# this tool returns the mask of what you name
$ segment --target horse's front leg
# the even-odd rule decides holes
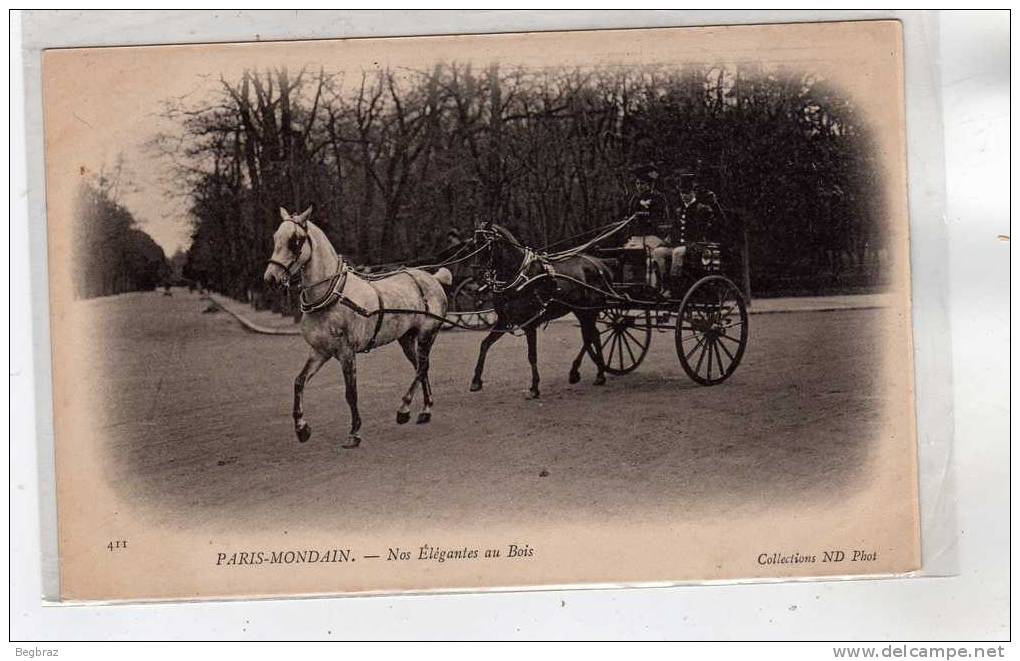
[[[531,325],[525,329],[528,351],[528,359],[531,367],[532,377],[529,398],[536,399],[540,397],[539,386],[540,379],[537,364],[537,330],[535,326]]]
[[[300,372],[294,382],[293,416],[296,434],[299,442],[305,442],[311,437],[311,428],[304,419],[303,408],[303,394],[305,385],[329,358],[329,354],[323,354],[313,349]]]
[[[482,376],[487,352],[492,345],[504,335],[503,331],[493,330],[482,340],[472,382],[470,386],[470,391],[475,392],[481,390],[483,385]],[[497,328],[500,327],[499,321],[497,321]]]
[[[347,443],[343,444],[342,448],[357,448],[361,441],[358,432],[361,426],[361,421],[357,405],[357,388],[355,355],[352,350],[348,349],[336,356],[341,364],[344,378],[346,400],[349,406],[351,415],[351,427]]]

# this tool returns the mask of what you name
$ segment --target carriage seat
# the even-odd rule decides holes
[[[592,251],[592,254],[602,260],[613,273],[613,282],[621,285],[636,284],[646,284],[647,263],[649,252],[639,245],[635,247],[625,246],[619,247],[612,247],[598,248]]]

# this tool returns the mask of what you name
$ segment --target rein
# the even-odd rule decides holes
[[[553,253],[538,251],[519,243],[493,229],[480,229],[476,232],[486,238],[486,247],[500,240],[524,252],[522,262],[513,280],[499,280],[491,268],[485,280],[494,293],[503,293],[509,290],[520,291],[535,280],[544,277],[554,277],[558,275],[552,264],[579,256],[594,245],[617,233],[632,222],[638,216],[635,214],[625,219],[600,228],[598,235],[578,246],[570,249]],[[529,277],[527,271],[536,261],[541,265],[543,272]]]
[[[470,327],[434,314],[428,310],[428,302],[424,290],[418,280],[404,268],[395,269],[384,273],[366,274],[354,272],[369,283],[389,277],[404,274],[413,281],[418,291],[423,309],[386,308],[378,290],[372,287],[376,294],[378,306],[376,310],[367,310],[343,295],[349,275],[353,271],[337,253],[337,265],[335,274],[306,285],[302,283],[299,290],[299,300],[300,308],[303,313],[317,312],[338,303],[348,308],[360,316],[366,318],[377,317],[372,336],[366,348],[361,352],[367,352],[374,348],[376,339],[381,328],[385,313],[422,315],[450,325],[470,330]],[[267,263],[279,266],[285,273],[285,283],[289,286],[294,274],[292,268],[300,259],[305,243],[309,243],[310,251],[314,251],[314,245],[309,241],[310,235],[307,226],[288,218],[287,222],[292,222],[302,230],[297,245],[291,250],[296,256],[286,264],[270,258]],[[485,248],[487,244],[461,255],[468,246],[462,247],[446,260],[433,266],[437,268],[469,260]],[[316,300],[309,300],[309,293],[315,288],[327,282],[331,283],[325,293]],[[303,275],[304,265],[297,271]],[[417,268],[429,268],[425,266]]]
[[[361,273],[348,266],[338,253],[336,272],[330,276],[300,287],[299,302],[302,313],[316,312],[339,303],[365,318],[377,317],[375,331],[365,351],[372,350],[385,313],[423,315],[449,325],[469,330],[476,329],[430,312],[420,283],[403,267],[380,273]],[[499,280],[491,267],[484,278],[485,283],[494,293],[501,294],[511,291],[521,291],[540,278],[564,279],[611,300],[632,302],[641,305],[655,305],[650,301],[640,301],[614,291],[603,275],[605,290],[557,272],[552,264],[579,255],[590,260],[581,252],[617,232],[634,220],[635,215],[611,225],[608,229],[582,245],[572,249],[549,254],[537,251],[491,229],[478,229],[475,234],[484,237],[482,241],[474,240],[477,246],[470,250],[467,243],[445,261],[415,268],[440,268],[469,260],[498,241],[502,241],[523,251],[521,264],[512,280]],[[424,309],[385,308],[376,289],[379,307],[375,310],[367,310],[343,295],[349,273],[353,272],[369,282],[405,273],[414,281],[421,296]],[[300,257],[306,242],[313,251],[315,246],[309,242],[310,235],[307,227],[291,219],[286,219],[302,229],[293,259],[287,264],[271,259],[267,263],[277,265],[285,272],[287,285],[295,274],[291,270]],[[524,323],[516,324],[517,328],[493,329],[494,331],[512,334],[540,318],[552,303],[587,309],[602,309],[598,307],[589,308],[566,303],[553,296],[545,301],[534,291],[540,310]],[[313,301],[308,300],[308,294],[315,288],[327,282],[331,284],[322,296]],[[543,272],[530,276],[526,273],[536,263],[541,265]]]

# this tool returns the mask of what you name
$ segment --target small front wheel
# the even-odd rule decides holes
[[[712,275],[698,280],[688,291],[679,307],[675,336],[676,350],[682,367],[689,377],[699,384],[708,386],[720,384],[732,375],[740,363],[748,342],[748,316],[744,298],[737,286],[724,276]]]
[[[606,371],[614,375],[626,374],[636,369],[648,352],[651,340],[652,319],[649,310],[628,310],[611,307],[600,311],[596,323]]]

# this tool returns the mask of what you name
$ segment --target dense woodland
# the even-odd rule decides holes
[[[297,211],[315,203],[317,222],[341,251],[356,264],[391,262],[430,255],[442,234],[453,226],[466,236],[477,223],[491,220],[512,227],[524,241],[539,248],[624,216],[632,187],[631,167],[654,162],[663,172],[692,171],[717,195],[741,242],[746,235],[754,293],[801,292],[875,285],[880,278],[878,229],[884,220],[868,134],[852,103],[810,73],[748,67],[547,68],[475,67],[445,62],[420,71],[380,69],[357,72],[252,70],[235,79],[220,78],[215,94],[201,103],[172,99],[164,111],[182,130],[159,136],[153,144],[177,166],[177,179],[190,199],[194,231],[184,275],[241,299],[259,288],[281,205]]]
[[[75,293],[78,298],[89,298],[142,290],[150,290],[165,282],[170,271],[163,249],[146,233],[137,227],[134,219],[128,210],[116,202],[116,187],[109,177],[99,175],[83,181],[78,189],[76,233],[74,244]]]

